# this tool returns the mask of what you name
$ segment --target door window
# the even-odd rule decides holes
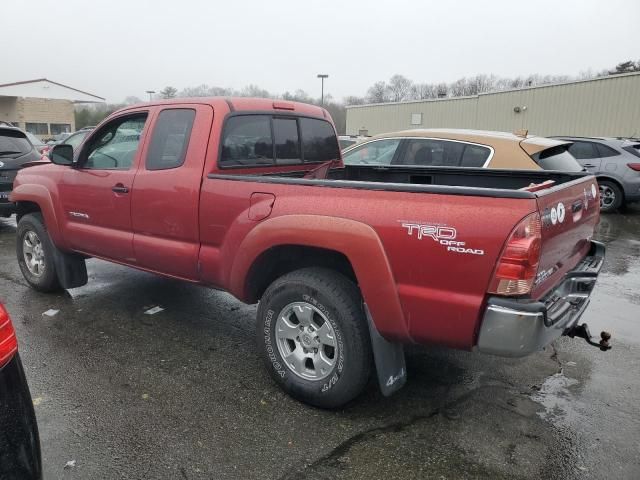
[[[165,109],[160,114],[154,128],[146,160],[146,170],[162,170],[180,167],[184,162],[194,120],[195,116],[195,110],[191,109]]]
[[[620,153],[608,146],[601,144],[596,144],[598,155],[601,158],[616,156],[620,155]]]
[[[114,170],[128,170],[132,165],[139,146],[141,136],[148,114],[137,114],[135,115],[116,119],[103,127],[96,133],[82,153],[79,159],[82,168],[87,169]]]
[[[399,163],[405,165],[436,166],[455,167],[460,166],[461,157],[466,145],[463,143],[432,139],[413,139],[408,141],[403,157]]]
[[[386,165],[390,165],[392,160],[402,139],[383,139],[366,143],[356,147],[343,155],[343,160],[345,164],[350,165],[375,164]]]
[[[575,158],[579,160],[585,159],[591,159],[598,158],[598,153],[593,143],[589,142],[575,142],[569,146],[569,151]]]
[[[490,149],[484,146],[467,144],[465,147],[460,166],[464,167],[475,168],[482,168],[485,164],[489,157],[491,153]]]

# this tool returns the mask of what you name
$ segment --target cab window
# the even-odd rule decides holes
[[[128,170],[132,165],[140,143],[140,138],[146,122],[147,113],[115,119],[100,129],[93,137],[90,142],[81,154],[79,161],[81,168],[88,169],[113,170]]]
[[[171,169],[179,167],[184,163],[195,116],[195,110],[191,109],[165,109],[159,115],[154,128],[146,160],[146,170],[162,170]]]
[[[273,146],[270,115],[242,115],[230,118],[226,121],[220,162],[222,166],[248,166],[269,165],[273,164]]]

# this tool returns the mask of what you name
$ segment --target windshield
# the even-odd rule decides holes
[[[88,130],[84,131],[80,131],[75,133],[70,136],[63,142],[61,143],[66,144],[73,146],[74,150],[80,145],[86,136],[86,135],[91,131]]]
[[[37,146],[41,146],[46,145],[40,139],[31,133],[29,132],[25,132],[26,135],[32,145]]]
[[[339,145],[341,150],[343,150],[348,147],[356,143],[356,140],[348,139],[339,139]]]
[[[32,144],[28,140],[24,133],[18,130],[0,130],[0,156],[4,156],[15,157],[29,153],[33,148]]]
[[[582,171],[583,167],[577,162],[575,158],[568,150],[570,143],[549,148],[532,156],[533,160],[544,170],[550,170],[572,172]]]

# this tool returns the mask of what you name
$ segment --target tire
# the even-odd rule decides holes
[[[372,367],[372,356],[369,332],[358,288],[344,276],[326,268],[305,268],[282,276],[269,286],[259,303],[257,327],[258,346],[268,371],[278,385],[291,396],[303,402],[322,408],[334,408],[342,406],[352,400],[360,394],[368,382]],[[296,329],[300,330],[298,340],[294,338],[298,333]],[[307,357],[300,361],[300,356]]]
[[[598,180],[600,195],[600,208],[602,213],[610,213],[616,211],[623,205],[624,195],[621,189],[616,183],[606,180]]]
[[[57,274],[54,260],[55,248],[47,232],[41,213],[30,213],[22,217],[18,223],[17,230],[16,250],[18,263],[24,277],[31,287],[42,292],[54,292],[62,290]]]

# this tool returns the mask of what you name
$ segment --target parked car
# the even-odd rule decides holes
[[[39,160],[41,156],[28,139],[26,133],[16,127],[10,126],[0,126],[0,216],[8,217],[15,212],[15,206],[9,199],[10,194],[13,186],[13,182],[17,172],[26,163]]]
[[[36,418],[31,397],[18,351],[18,347],[14,329],[10,318],[4,306],[0,302],[0,478],[7,479],[35,480],[42,478],[41,465],[41,456]]]
[[[596,137],[591,138],[562,136],[553,138],[574,142],[568,149],[582,166],[597,177],[599,183],[601,210],[608,213],[616,210],[628,203],[640,201],[640,140],[636,139]]]
[[[74,149],[78,148],[84,139],[87,135],[94,127],[86,127],[73,133],[65,139],[60,142],[62,144],[72,145]]]
[[[369,137],[360,136],[346,135],[339,135],[338,138],[340,149],[344,151],[347,148],[354,145],[359,142],[363,141]]]
[[[75,154],[71,145],[55,145],[50,163],[20,170],[12,197],[19,211],[16,244],[19,267],[30,287],[45,292],[82,286],[88,281],[85,258],[95,257],[171,277],[226,290],[248,305],[259,301],[257,327],[260,355],[275,382],[294,397],[320,407],[338,407],[356,397],[366,385],[374,364],[381,390],[386,396],[401,387],[407,378],[402,343],[435,344],[508,356],[523,356],[536,351],[562,335],[590,337],[579,323],[603,262],[604,246],[591,240],[600,215],[596,178],[583,172],[517,171],[404,166],[382,170],[377,164],[343,167],[336,134],[328,112],[320,107],[291,102],[243,98],[214,98],[135,105],[114,113],[88,136]],[[525,146],[533,157],[551,148],[545,159],[565,153],[564,142],[532,138]]]
[[[29,132],[25,132],[25,134],[31,143],[41,156],[46,154],[51,147],[45,143],[33,134]]]
[[[458,129],[415,129],[378,135],[343,151],[343,162],[348,165],[397,165],[511,169],[538,169],[576,172],[583,169],[568,152],[569,142],[528,135],[523,131],[518,134],[514,133]]]

